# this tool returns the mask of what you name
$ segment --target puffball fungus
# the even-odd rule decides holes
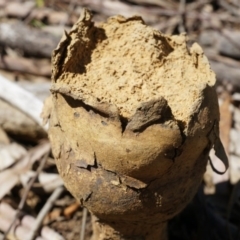
[[[219,114],[218,99],[214,88],[215,82],[215,75],[210,68],[208,61],[199,45],[195,43],[188,49],[185,35],[175,36],[166,35],[144,24],[142,18],[137,16],[126,18],[119,16],[109,18],[107,22],[97,26],[92,22],[92,15],[85,9],[80,18],[69,33],[66,33],[53,54],[52,94],[53,102],[49,133],[56,164],[68,190],[95,216],[93,239],[167,239],[166,228],[167,221],[182,210],[195,194],[204,174],[210,149],[219,141],[218,132]]]

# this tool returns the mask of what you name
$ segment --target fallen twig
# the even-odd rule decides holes
[[[80,236],[80,240],[84,240],[85,239],[84,236],[85,238],[85,233],[86,223],[88,211],[87,208],[83,208],[82,224],[81,229]]]
[[[236,6],[233,6],[226,1],[224,0],[220,0],[219,2],[220,6],[227,10],[228,11],[232,14],[238,16],[240,16],[240,8],[236,8]]]
[[[11,48],[15,48],[19,49],[28,55],[33,56],[50,58],[52,50],[58,45],[59,38],[49,33],[42,31],[38,29],[31,28],[19,21],[13,21],[9,22],[4,22],[0,23],[0,44],[3,46],[7,46]]]
[[[44,218],[52,207],[54,203],[59,197],[62,193],[64,191],[64,187],[63,186],[59,186],[61,187],[56,188],[54,192],[52,194],[47,201],[44,206],[39,213],[34,224],[31,229],[31,233],[30,231],[29,235],[26,240],[33,240],[36,234],[36,233],[40,227]],[[42,234],[43,236],[43,233]]]
[[[32,94],[0,75],[0,98],[1,98],[15,106],[23,112],[25,113],[33,119],[41,126],[42,126],[42,120],[40,117],[41,112],[43,107],[43,103]],[[47,130],[47,127],[42,127],[46,130]]]
[[[220,82],[225,83],[223,82],[230,83],[234,88],[235,89],[240,89],[239,77],[240,75],[240,69],[235,67],[231,67],[227,65],[224,63],[214,61],[210,61],[210,63],[211,67],[216,74],[217,76],[217,78]]]
[[[185,16],[186,10],[185,12],[186,8],[186,0],[181,0],[179,4],[179,11],[181,15],[180,15],[179,19],[179,23],[178,28],[180,33],[187,31],[185,29]]]
[[[0,182],[6,183],[2,185],[0,189],[0,199],[8,193],[19,181],[20,176],[30,170],[34,162],[42,158],[43,155],[50,151],[50,147],[49,142],[45,142],[29,150],[27,154],[21,159],[12,167],[1,172],[0,173]]]
[[[51,77],[51,65],[48,61],[48,59],[42,60],[32,59],[20,57],[6,55],[1,58],[0,59],[0,68],[9,71],[24,73],[27,73],[39,76]]]
[[[97,12],[99,12],[100,11],[108,16],[120,14],[126,17],[129,17],[133,15],[141,15],[145,21],[149,23],[153,23],[158,22],[158,18],[160,15],[171,16],[176,15],[177,10],[166,9],[153,7],[149,7],[147,8],[142,6],[136,5],[131,5],[125,2],[121,1],[108,1],[110,0],[97,1],[81,0],[83,1],[78,1],[82,4],[80,5],[86,6]]]
[[[47,158],[49,154],[49,150],[44,156],[35,174],[35,175],[30,181],[25,189],[24,194],[20,202],[17,210],[15,216],[14,220],[13,220],[8,229],[5,233],[4,238],[5,240],[7,237],[7,236],[11,229],[15,224],[21,214],[21,212],[24,206],[29,192],[33,184],[36,180],[39,174],[42,170],[46,162]]]
[[[155,5],[166,9],[171,9],[175,7],[175,6],[174,2],[170,1],[158,0],[130,0],[130,2],[133,2],[137,4],[151,5]]]
[[[80,203],[81,202],[77,201],[75,202],[64,209],[63,214],[66,218],[70,218],[79,208],[80,207]]]
[[[31,179],[25,189],[24,194],[19,205],[18,209],[21,210],[23,209],[27,196],[33,184],[36,180],[38,176],[42,170],[47,160],[48,155],[49,157],[49,152],[47,152],[44,156],[40,162],[40,164],[36,172],[35,173],[35,174]]]
[[[19,220],[17,223],[8,235],[8,239],[16,239],[17,236],[17,238],[21,240],[26,239],[32,226],[36,220],[35,218],[29,215],[24,215],[21,220],[21,223]],[[4,232],[5,232],[13,220],[17,211],[7,204],[3,202],[1,203],[0,204],[0,230]],[[41,231],[42,236],[38,236],[37,235],[36,240],[61,240],[63,239],[61,235],[60,235],[52,229],[48,227],[44,226]],[[0,239],[3,240],[4,235],[0,235]],[[16,237],[14,237],[15,234]]]
[[[21,145],[15,142],[11,143],[5,144],[0,143],[0,160],[1,158],[0,165],[0,171],[2,171],[10,166],[16,162],[24,156],[27,152],[25,148]]]

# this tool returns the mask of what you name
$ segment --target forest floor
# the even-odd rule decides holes
[[[169,240],[233,240],[240,239],[240,62],[240,0],[198,0],[194,1],[160,0],[58,0],[45,1],[41,0],[0,0],[0,239],[11,239],[28,240],[32,239],[45,240],[61,239],[72,240],[89,240],[92,233],[90,214],[85,210],[79,204],[64,187],[61,179],[58,174],[51,151],[46,128],[42,125],[39,117],[44,100],[50,95],[51,61],[51,53],[56,47],[64,32],[70,30],[72,25],[77,21],[83,8],[87,6],[93,13],[95,22],[99,23],[114,15],[121,15],[128,17],[135,15],[141,15],[145,23],[166,34],[174,34],[187,33],[190,45],[194,42],[198,42],[202,47],[217,78],[217,84],[216,89],[218,93],[221,117],[220,128],[221,138],[226,152],[229,158],[229,170],[224,174],[220,175],[214,172],[209,165],[204,176],[203,182],[192,202],[177,216],[169,222]],[[212,157],[212,161],[216,169],[220,171],[224,170],[220,160]],[[32,237],[28,238],[29,232]]]

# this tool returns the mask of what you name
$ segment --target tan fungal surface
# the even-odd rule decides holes
[[[209,151],[218,139],[219,110],[217,96],[214,88],[215,77],[201,48],[197,43],[188,49],[186,36],[168,36],[145,25],[140,17],[125,18],[121,16],[113,17],[101,25],[95,26],[91,19],[91,14],[86,9],[70,32],[65,34],[53,54],[52,94],[53,106],[50,116],[49,136],[58,169],[69,191],[98,218],[125,223],[126,219],[140,228],[135,232],[139,234],[144,228],[149,233],[146,222],[152,226],[156,223],[167,220],[182,210],[195,194],[200,183],[207,164]],[[124,225],[122,229],[133,229]],[[144,226],[140,223],[144,219]],[[124,232],[130,236],[129,232]]]
[[[71,38],[71,44],[67,46],[64,62],[60,59],[55,60],[54,76],[58,79],[53,87],[54,89],[65,88],[79,99],[89,102],[108,103],[116,105],[121,116],[129,119],[135,112],[140,103],[161,97],[166,99],[176,120],[188,122],[194,106],[199,102],[202,95],[202,91],[207,85],[212,86],[215,84],[215,74],[211,71],[208,61],[204,55],[200,46],[196,43],[188,50],[186,43],[186,38],[184,35],[176,36],[169,36],[164,34],[145,25],[143,21],[140,17],[135,17],[127,19],[121,16],[112,17],[105,23],[99,26],[95,27],[91,21],[91,15],[86,15],[83,21],[81,18],[63,42],[67,43]],[[61,70],[59,63],[64,64]]]

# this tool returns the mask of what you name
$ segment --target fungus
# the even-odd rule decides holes
[[[146,25],[140,16],[128,18],[117,16],[109,18],[107,22],[97,26],[93,23],[91,13],[85,9],[80,18],[69,33],[65,33],[53,55],[52,61],[53,67],[51,92],[53,101],[53,108],[51,113],[49,135],[57,166],[67,188],[93,215],[94,240],[114,239],[142,239],[151,240],[158,239],[167,240],[167,221],[181,211],[192,198],[201,182],[206,166],[210,149],[220,141],[218,135],[219,112],[217,95],[214,88],[215,82],[215,75],[210,68],[208,61],[199,45],[195,43],[188,49],[186,35],[172,36],[166,35]]]

